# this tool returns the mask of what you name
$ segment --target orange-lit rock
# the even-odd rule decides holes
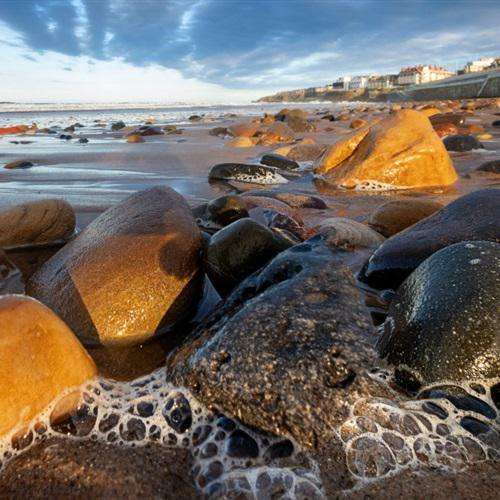
[[[226,141],[225,147],[240,148],[245,148],[252,147],[256,144],[255,143],[251,138],[245,137],[235,137],[235,138],[227,142]]]
[[[259,128],[256,124],[250,123],[237,123],[239,124],[234,124],[228,127],[228,133],[235,137],[245,137],[250,138],[255,136],[259,130]]]
[[[32,298],[20,295],[2,295],[0,299],[0,436],[17,429],[21,430],[42,410],[59,395],[70,388],[79,386],[97,374],[95,364],[67,325],[45,306]],[[70,397],[64,398],[64,404],[58,405],[58,418],[68,414],[78,403],[80,391],[76,390]]]
[[[443,138],[449,135],[459,134],[459,130],[457,126],[451,123],[446,124],[436,125],[434,128],[435,132],[437,133],[439,137]]]
[[[264,132],[260,138],[260,143],[264,145],[270,145],[277,144],[285,142],[292,142],[295,138],[293,130],[287,125],[283,122],[275,122]]]
[[[353,120],[350,125],[350,128],[355,129],[361,128],[367,125],[367,121],[358,118]]]
[[[399,189],[445,185],[450,185],[456,181],[457,176],[450,158],[442,142],[433,129],[429,121],[422,113],[412,110],[401,110],[377,122],[357,131],[330,147],[318,163],[315,169],[316,174],[324,174],[324,179],[331,184],[357,189]]]
[[[419,110],[421,111],[419,112],[428,117],[435,115],[443,113],[437,108],[433,107],[429,107]]]
[[[145,139],[139,134],[132,134],[127,137],[127,142],[130,143],[141,143],[145,142]]]

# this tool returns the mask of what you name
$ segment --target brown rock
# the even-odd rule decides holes
[[[378,207],[371,215],[369,221],[369,225],[376,231],[387,237],[391,236],[427,217],[443,207],[443,205],[435,201],[422,199],[409,199],[407,200],[392,200],[385,203]]]
[[[6,164],[4,167],[6,169],[24,169],[29,168],[34,166],[34,165],[31,161],[23,160],[16,160]]]
[[[96,375],[96,369],[94,363],[72,332],[52,311],[32,298],[20,295],[2,295],[0,299],[0,409],[0,436],[4,435],[18,426],[26,425],[57,396],[69,388],[80,385]],[[76,405],[80,394],[76,391],[73,397],[63,400],[68,404],[59,406],[58,416],[68,414]]]
[[[198,276],[201,236],[186,201],[172,189],[165,187],[156,187],[133,194],[118,205],[108,210],[95,220],[74,240],[62,249],[33,275],[27,286],[28,293],[46,303],[68,323],[83,342],[92,345],[99,344],[121,346],[140,344],[158,333],[162,333],[187,316],[195,306],[200,287]]]
[[[452,162],[442,142],[434,131],[428,119],[419,112],[411,110],[403,110],[395,113],[354,133],[328,149],[316,167],[316,173],[324,174],[327,182],[347,188],[366,189],[402,189],[453,184],[457,178]]]
[[[274,122],[260,138],[260,142],[265,145],[269,145],[278,144],[284,142],[292,142],[294,139],[294,132],[289,126],[282,122]]]
[[[459,134],[459,128],[455,125],[451,123],[447,123],[449,124],[442,124],[434,126],[434,129],[440,138],[448,137],[446,136],[451,135]]]
[[[297,210],[291,207],[284,202],[277,199],[270,198],[263,196],[243,196],[249,210],[258,207],[266,209],[270,209],[286,215],[290,217],[296,221],[299,225],[303,225],[303,221],[300,215]]]
[[[227,142],[226,141],[225,147],[242,148],[252,147],[256,144],[250,138],[246,137],[237,137]]]
[[[75,232],[75,216],[71,205],[62,199],[50,199],[24,203],[0,211],[0,246],[5,248],[33,244],[40,244],[67,239]]]
[[[304,144],[299,144],[296,146],[292,147],[288,153],[287,157],[292,160],[297,161],[315,161],[319,159],[323,154],[327,146],[316,144],[310,144],[306,143]]]
[[[366,120],[360,119],[355,119],[351,122],[350,127],[350,128],[355,129],[361,128],[367,125],[368,122]]]
[[[128,143],[144,143],[145,141],[145,139],[141,135],[137,133],[132,133],[134,134],[128,135],[127,140]]]
[[[188,500],[198,498],[191,475],[192,461],[189,451],[181,448],[172,448],[152,444],[135,448],[101,443],[88,440],[70,440],[63,438],[52,438],[36,445],[8,463],[0,476],[0,498],[12,500],[31,499],[65,499],[86,500],[90,498],[107,499],[127,499],[134,498],[175,500],[180,499]]]
[[[228,127],[228,133],[235,137],[245,137],[250,138],[255,136],[259,132],[259,127],[254,124],[250,123],[237,123],[239,124],[234,124]]]

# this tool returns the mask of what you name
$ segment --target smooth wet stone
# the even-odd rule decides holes
[[[464,114],[460,113],[459,114],[455,113],[442,113],[440,114],[436,114],[430,117],[429,118],[431,124],[435,127],[439,125],[448,124],[452,124],[456,126],[463,124],[465,122],[465,118]]]
[[[295,139],[295,135],[293,130],[285,123],[279,121],[270,125],[267,129],[260,137],[260,143],[266,145],[270,145],[291,142]]]
[[[296,221],[299,225],[303,226],[304,223],[300,214],[297,210],[291,207],[286,203],[275,198],[271,198],[263,196],[253,196],[250,195],[242,197],[249,210],[256,208],[260,208],[273,210],[280,213],[284,214]]]
[[[287,239],[289,241],[293,241],[293,244],[298,243],[306,239],[310,236],[309,231],[303,224],[299,217],[299,221],[283,211],[272,208],[266,208],[259,206],[249,209],[249,214],[252,219],[271,229]]]
[[[434,128],[435,132],[440,136],[438,137],[444,138],[448,136],[453,135],[459,134],[459,128],[455,125],[451,123],[445,123],[447,124],[442,124],[434,126]]]
[[[194,216],[201,219],[202,221],[210,223],[216,228],[220,228],[228,225],[235,221],[245,217],[249,217],[248,206],[244,198],[236,195],[226,195],[213,200],[193,211]]]
[[[443,139],[443,142],[447,150],[450,151],[462,152],[469,151],[476,149],[480,149],[484,148],[481,142],[476,138],[474,136],[461,134],[457,134],[455,135],[450,135]]]
[[[191,408],[189,402],[181,392],[169,396],[164,405],[162,410],[162,414],[170,427],[179,433],[183,433],[191,427],[193,418]]]
[[[4,167],[6,169],[26,169],[34,166],[34,165],[31,161],[23,160],[16,160],[6,164]]]
[[[139,127],[138,131],[137,132],[142,136],[144,136],[163,135],[164,133],[159,126],[144,125],[144,126]]]
[[[116,131],[121,130],[121,129],[126,127],[126,125],[122,120],[115,122],[111,125],[111,129],[112,131]]]
[[[356,130],[328,148],[321,159],[315,166],[315,173],[323,176],[326,182],[350,189],[402,189],[448,185],[453,184],[457,178],[452,162],[442,142],[434,131],[427,117],[415,110],[402,110],[394,113],[385,118],[373,121],[365,127]]]
[[[260,161],[261,164],[275,167],[286,170],[294,170],[300,167],[298,163],[292,160],[291,160],[284,156],[277,154],[270,153],[270,154],[263,155]]]
[[[491,188],[477,191],[461,197],[433,214],[385,241],[370,258],[360,276],[361,280],[377,288],[397,288],[402,281],[428,257],[440,249],[461,241],[474,240],[484,240],[500,242],[500,231],[498,225],[500,218],[500,190]]]
[[[406,200],[391,200],[379,206],[370,216],[368,224],[372,228],[384,236],[389,237],[400,232],[410,226],[431,215],[444,206],[436,201],[421,199],[408,199]]]
[[[251,196],[261,196],[278,199],[278,200],[283,202],[294,208],[304,208],[323,209],[327,208],[326,203],[320,198],[315,196],[300,194],[264,189],[257,189],[259,190],[254,190],[243,193],[242,197]]]
[[[332,248],[363,248],[378,247],[385,239],[383,236],[369,227],[357,221],[340,217],[334,217],[323,220],[320,225],[320,231],[328,245]]]
[[[299,144],[291,148],[287,156],[290,159],[296,161],[315,161],[319,159],[325,152],[326,146],[319,144]]]
[[[398,289],[390,307],[384,327],[384,333],[378,344],[379,352],[396,370],[396,379],[404,388],[415,389],[430,383],[494,378],[500,376],[500,342],[498,326],[500,321],[500,244],[486,241],[472,241],[454,244],[435,253],[421,264]]]
[[[316,446],[334,437],[334,428],[347,417],[354,399],[369,395],[374,383],[364,372],[374,358],[374,350],[369,346],[373,329],[368,311],[362,304],[350,270],[328,248],[319,236],[280,254],[259,272],[254,274],[238,286],[226,300],[167,360],[167,377],[176,384],[190,388],[197,399],[222,410],[225,414],[237,416],[244,423],[278,434],[291,435],[303,446]]]
[[[184,319],[195,309],[201,288],[199,268],[202,237],[185,199],[169,187],[154,187],[131,195],[119,204],[105,212],[86,227],[82,232],[41,267],[30,279],[27,286],[28,293],[48,305],[68,323],[83,342],[90,345],[127,346],[139,344],[152,337],[165,332]]]
[[[48,199],[24,203],[0,210],[0,246],[5,248],[35,244],[41,244],[68,239],[75,231],[75,214],[70,204],[61,199]]]
[[[492,160],[484,163],[479,166],[476,170],[479,171],[489,172],[491,173],[500,174],[500,160]]]
[[[274,256],[291,246],[289,242],[258,222],[248,218],[244,218],[237,221],[220,230],[211,238],[204,257],[205,270],[214,286],[221,295],[225,295],[229,292],[244,279],[267,263]]]
[[[253,165],[236,163],[223,163],[213,166],[209,173],[209,180],[220,180],[245,182],[257,184],[277,184],[287,182],[285,178],[279,173],[279,170],[273,167],[257,165]]]
[[[234,137],[244,137],[251,138],[255,136],[260,130],[258,126],[252,123],[240,123],[238,124],[234,124],[227,128],[228,134]]]
[[[57,396],[69,388],[80,385],[96,375],[96,366],[71,330],[48,308],[34,299],[21,295],[1,295],[0,303],[0,436],[4,435],[15,428],[28,423]],[[80,394],[78,390],[70,393],[57,408],[57,417],[68,415],[78,404]]]

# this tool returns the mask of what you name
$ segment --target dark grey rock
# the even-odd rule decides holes
[[[357,398],[370,395],[377,385],[364,371],[376,357],[370,343],[373,331],[368,311],[361,303],[351,272],[341,261],[340,252],[335,256],[324,243],[321,237],[315,237],[280,254],[264,268],[247,279],[226,299],[225,303],[208,318],[167,361],[167,377],[177,384],[191,389],[196,397],[206,404],[214,406],[252,426],[281,435],[292,435],[301,445],[314,446],[334,438],[334,427],[348,417],[351,405]]]
[[[500,242],[500,189],[494,189],[490,188],[477,191],[461,197],[430,216],[388,239],[380,246],[370,258],[361,272],[359,278],[363,281],[377,288],[397,288],[410,273],[420,265],[424,260],[437,251],[445,247],[461,241],[474,240],[483,240]]]
[[[137,131],[133,133],[138,133],[142,136],[163,135],[164,133],[159,126],[144,125],[144,126],[139,127],[138,131]]]
[[[90,141],[86,138],[79,138],[78,142],[82,144],[85,144],[89,142]]]
[[[261,164],[275,167],[286,170],[294,170],[300,168],[300,166],[296,161],[290,160],[284,156],[277,154],[270,153],[263,156],[260,160]]]
[[[500,174],[500,160],[492,160],[482,164],[475,170],[480,171],[481,171],[493,173]]]
[[[464,114],[456,113],[439,113],[428,118],[433,126],[448,124],[460,125],[465,122],[465,118]]]
[[[470,151],[476,149],[481,149],[485,147],[482,144],[478,139],[471,135],[454,134],[456,135],[450,135],[443,139],[443,143],[448,151],[455,151],[459,152]]]
[[[492,125],[494,127],[500,127],[500,120],[497,120],[493,122]]]
[[[205,252],[204,259],[205,270],[217,291],[222,295],[226,295],[245,278],[266,264],[271,259],[279,253],[291,246],[290,242],[252,219],[243,218],[223,228],[212,237]]]
[[[194,209],[193,214],[197,221],[198,225],[208,232],[212,233],[242,218],[249,217],[248,208],[244,198],[236,195],[227,195],[215,199]]]
[[[34,165],[31,161],[25,160],[16,160],[6,164],[4,167],[6,169],[25,169],[33,167]]]
[[[117,131],[123,128],[125,128],[126,124],[122,121],[121,120],[117,122],[116,122],[111,125],[111,130],[113,131]]]
[[[209,130],[209,135],[214,136],[223,137],[227,135],[228,133],[228,129],[225,127],[215,127]]]
[[[500,307],[500,244],[486,241],[473,241],[454,244],[435,253],[420,265],[399,288],[392,302],[384,327],[385,331],[378,344],[381,356],[385,357],[396,369],[396,379],[404,388],[415,389],[427,384],[445,381],[459,381],[500,377]]]
[[[274,198],[287,204],[293,208],[303,208],[326,209],[327,205],[321,198],[304,194],[300,194],[264,189],[259,189],[257,190],[247,191],[241,196],[262,196],[272,198]]]

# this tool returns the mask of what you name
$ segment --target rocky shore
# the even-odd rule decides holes
[[[0,214],[0,498],[220,498],[243,499],[300,498],[496,498],[500,480],[500,138],[500,101],[481,100],[383,106],[357,105],[335,111],[310,107],[287,109],[257,117],[192,115],[186,125],[156,123],[152,118],[133,126],[117,120],[89,133],[88,124],[73,123],[42,129],[35,125],[0,128],[1,144],[35,141],[0,158],[0,183],[37,183],[37,170],[57,160],[65,164],[69,178],[72,163],[87,158],[89,176],[98,174],[91,161],[122,169],[130,183],[115,196],[47,197],[43,188],[32,199],[3,198]],[[80,148],[77,161],[68,153],[43,153],[36,141],[56,140]],[[160,176],[169,160],[188,174],[182,185]],[[70,190],[73,180],[58,182]]]

